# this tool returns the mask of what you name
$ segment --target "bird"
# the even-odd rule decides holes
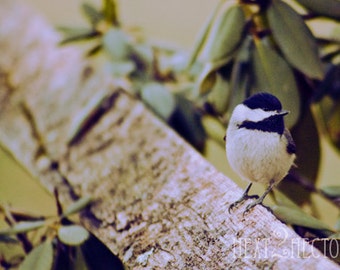
[[[282,109],[282,105],[279,99],[270,93],[264,92],[259,92],[249,97],[235,107],[231,115],[226,132],[225,142],[226,148],[226,155],[231,168],[244,180],[248,181],[249,183],[242,196],[236,201],[230,205],[228,211],[230,211],[244,201],[250,198],[256,198],[256,200],[247,205],[243,214],[245,214],[257,205],[262,203],[267,194],[287,175],[296,158],[296,146],[291,134],[284,124],[284,117],[290,112]],[[254,182],[268,185],[262,196],[252,195],[251,197],[248,193],[251,187]]]

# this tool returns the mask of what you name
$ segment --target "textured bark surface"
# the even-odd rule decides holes
[[[50,190],[57,186],[66,204],[76,196],[91,195],[95,199],[88,213],[82,216],[81,222],[123,260],[127,266],[136,269],[332,269],[339,268],[301,239],[290,229],[279,221],[263,207],[259,206],[246,216],[242,216],[243,207],[230,214],[227,210],[228,204],[240,196],[241,191],[235,184],[220,173],[177,135],[151,113],[138,101],[125,92],[118,82],[113,82],[103,74],[92,69],[75,48],[57,46],[58,36],[42,19],[22,4],[7,0],[0,0],[0,142],[34,175]],[[105,109],[100,116],[94,118],[90,127],[74,144],[68,144],[68,135],[77,123],[77,119],[99,95],[107,96]]]

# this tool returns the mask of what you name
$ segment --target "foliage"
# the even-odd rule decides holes
[[[280,185],[279,189],[300,205],[311,204],[310,197],[313,192],[322,196],[339,207],[337,187],[318,188],[316,183],[320,162],[320,135],[324,134],[339,152],[340,114],[339,61],[340,45],[336,38],[324,39],[314,36],[305,21],[320,20],[325,17],[334,24],[339,17],[340,2],[332,1],[302,1],[286,3],[280,0],[262,1],[242,0],[244,1],[221,1],[220,12],[215,12],[205,28],[205,33],[201,34],[193,53],[195,60],[201,54],[204,64],[199,87],[200,93],[206,97],[210,107],[217,116],[227,119],[235,105],[250,95],[260,91],[270,92],[277,96],[291,113],[286,124],[292,129],[292,133],[297,145],[297,165]],[[339,228],[331,229],[315,218],[306,214],[292,202],[287,205],[288,199],[279,201],[275,195],[277,205],[273,207],[274,214],[288,224],[292,224],[297,232],[304,237],[310,233],[315,237],[332,237]],[[228,87],[224,90],[229,92],[225,108],[219,106],[221,95],[214,94],[219,90],[216,81],[220,77]],[[241,10],[244,16],[236,15],[235,10]],[[331,4],[334,8],[331,12],[328,8]],[[242,29],[235,27],[235,25],[243,25]],[[219,25],[228,20],[228,24]]]
[[[289,199],[280,200],[275,196],[277,205],[273,209],[274,213],[285,222],[292,224],[298,233],[303,236],[312,232],[315,237],[331,237],[339,228],[329,228],[316,219],[304,213],[297,205],[311,204],[310,195],[314,193],[325,198],[339,207],[340,194],[337,187],[318,188],[316,183],[320,162],[320,136],[324,135],[339,153],[340,151],[340,89],[339,84],[340,62],[340,50],[339,37],[319,37],[315,29],[310,30],[310,23],[325,20],[334,26],[339,18],[340,2],[335,0],[313,1],[298,0],[286,2],[279,0],[221,0],[202,29],[190,55],[172,49],[159,47],[145,42],[138,33],[126,30],[119,20],[116,2],[112,0],[105,0],[99,10],[89,4],[83,4],[82,9],[91,26],[87,29],[59,28],[67,34],[62,44],[77,41],[95,40],[95,44],[86,54],[90,56],[100,53],[105,56],[105,68],[112,76],[126,79],[132,87],[134,95],[142,100],[158,115],[198,149],[203,151],[206,138],[214,139],[223,147],[223,139],[225,126],[235,105],[254,93],[261,91],[271,92],[281,100],[284,108],[291,111],[286,124],[291,130],[297,145],[297,166],[278,187],[295,202],[287,203]]]
[[[104,267],[111,267],[115,269],[124,269],[121,262],[109,252],[106,251],[107,248],[92,236],[86,229],[79,225],[73,224],[69,219],[70,216],[75,214],[82,210],[90,203],[91,199],[87,197],[80,198],[63,211],[60,204],[57,191],[55,193],[58,211],[58,215],[50,217],[39,217],[26,213],[22,213],[4,206],[0,208],[3,218],[11,226],[0,231],[0,245],[8,247],[1,251],[1,266],[6,268],[19,266],[20,270],[31,269],[43,270],[52,269],[107,269]],[[101,264],[101,255],[97,253],[98,263],[94,268],[91,262],[96,258],[93,255],[93,249],[101,250],[105,256],[106,265]],[[11,252],[11,250],[17,250],[17,252]],[[91,242],[90,247],[87,242]]]
[[[206,137],[201,121],[201,113],[189,99],[193,88],[192,73],[181,76],[187,64],[182,52],[175,53],[172,49],[165,49],[146,43],[135,30],[131,31],[124,29],[119,20],[115,1],[103,1],[101,8],[97,9],[89,4],[82,4],[82,10],[90,24],[88,29],[84,29],[65,27],[59,27],[59,30],[65,33],[65,38],[60,44],[66,44],[70,42],[91,41],[92,46],[85,54],[89,56],[100,55],[105,57],[103,65],[106,71],[114,77],[127,79],[131,85],[130,90],[158,115],[180,133],[183,137],[188,139],[197,149],[203,150]],[[69,135],[69,142],[73,142],[79,134],[79,129],[87,120],[86,114],[90,115],[105,101],[104,97],[100,96],[90,102],[86,110],[73,126],[78,127]],[[105,10],[110,7],[109,15]],[[182,123],[177,122],[181,119]]]

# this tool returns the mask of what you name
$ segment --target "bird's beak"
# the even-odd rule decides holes
[[[280,112],[279,110],[277,114],[280,115],[284,116],[290,113],[290,112],[285,110],[281,110]]]

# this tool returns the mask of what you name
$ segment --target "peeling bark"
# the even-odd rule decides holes
[[[336,265],[300,238],[290,229],[279,221],[263,207],[258,206],[246,216],[242,215],[243,207],[229,215],[227,206],[241,195],[241,190],[230,180],[220,173],[175,133],[145,108],[143,104],[128,94],[122,84],[93,69],[75,47],[58,47],[58,36],[47,23],[24,5],[10,0],[0,0],[0,131],[0,141],[49,191],[57,187],[64,203],[81,196],[90,195],[95,199],[89,211],[81,216],[82,224],[100,239],[131,268],[140,269],[339,269]],[[71,143],[67,134],[74,131],[75,120],[97,96],[107,97],[112,102],[102,112],[87,123],[87,128]]]

